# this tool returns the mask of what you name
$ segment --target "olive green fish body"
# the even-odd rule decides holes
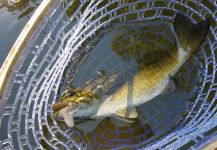
[[[105,116],[113,114],[117,111],[121,109],[125,109],[128,107],[135,107],[152,99],[156,96],[161,94],[161,92],[165,89],[168,84],[170,78],[168,77],[173,76],[174,76],[178,70],[186,60],[190,57],[189,53],[184,51],[181,49],[177,50],[175,50],[169,55],[163,59],[155,63],[145,67],[130,81],[126,83],[119,89],[101,105],[98,111],[96,116],[100,117],[101,116]]]

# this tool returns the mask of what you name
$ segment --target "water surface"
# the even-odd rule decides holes
[[[20,0],[20,2],[16,3],[14,3],[9,0],[3,0],[1,1],[0,2],[0,67],[1,67],[4,61],[12,46],[16,40],[20,33],[39,4],[40,4],[41,0],[31,0],[33,1],[27,0]]]

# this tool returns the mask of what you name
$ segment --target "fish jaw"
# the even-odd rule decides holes
[[[74,102],[59,102],[53,105],[55,106],[52,107],[53,111],[53,116],[55,119],[56,120],[64,120],[66,124],[70,127],[73,127],[74,125],[74,118],[75,114],[79,107],[79,104]]]
[[[55,117],[55,113],[56,114],[62,109],[63,109],[68,106],[68,103],[66,102],[57,102],[59,103],[55,103],[52,107],[53,113]]]
[[[64,121],[67,125],[69,127],[74,127],[74,118],[75,110],[71,109],[69,108],[71,107],[67,107],[63,109],[62,109],[58,112],[54,114],[54,118],[57,120],[64,120]]]

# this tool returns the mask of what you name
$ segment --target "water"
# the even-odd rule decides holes
[[[171,23],[159,20],[150,21],[111,27],[110,29],[102,32],[95,40],[97,41],[95,45],[91,45],[92,49],[80,55],[80,58],[77,62],[73,61],[69,64],[65,71],[59,91],[59,95],[68,87],[72,87],[77,89],[97,91],[97,87],[102,86],[101,94],[111,94],[125,83],[131,81],[132,77],[136,75],[143,67],[158,60],[169,54],[175,45],[174,40],[174,36],[171,30]],[[74,129],[79,133],[80,137],[71,135],[72,137],[78,144],[82,143],[88,147],[95,149],[118,148],[139,148],[162,136],[175,128],[180,122],[188,111],[189,101],[194,95],[195,87],[199,80],[199,76],[197,71],[198,63],[193,57],[180,70],[176,77],[175,77],[180,86],[175,93],[159,96],[137,107],[140,113],[138,120],[132,123],[127,123],[111,117],[93,121],[86,121],[76,125]],[[64,131],[68,128],[64,122],[58,122]],[[103,71],[105,75],[101,77],[97,74],[99,70]],[[108,81],[111,77],[115,78],[113,81]],[[88,42],[86,47],[90,46],[91,41]],[[129,93],[132,91],[131,86],[129,86]],[[124,32],[127,26],[128,33]],[[104,81],[99,84],[98,80]],[[192,72],[191,68],[195,68]],[[108,86],[107,82],[110,82]]]
[[[40,4],[41,0],[32,0],[34,1],[26,0],[21,0],[20,2],[16,3],[14,3],[9,0],[1,0],[0,3],[0,50],[0,67],[1,67],[4,61],[12,46],[16,40],[20,33],[38,5]]]

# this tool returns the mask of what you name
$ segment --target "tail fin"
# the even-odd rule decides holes
[[[202,21],[196,24],[195,24],[185,15],[181,13],[177,13],[174,20],[174,29],[176,33],[180,44],[180,48],[182,48],[188,52],[193,54],[200,46],[206,37],[208,33],[209,29],[210,23],[208,19]]]

